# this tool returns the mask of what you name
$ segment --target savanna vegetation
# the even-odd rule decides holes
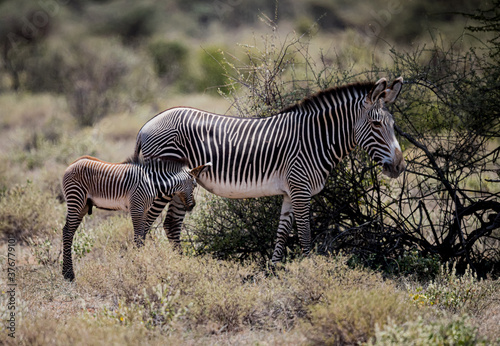
[[[309,344],[447,345],[500,344],[500,267],[500,128],[499,1],[441,1],[360,1],[182,1],[78,0],[0,1],[0,262],[4,269],[0,277],[0,342],[13,345],[126,344]],[[111,162],[123,161],[132,154],[137,131],[154,114],[169,107],[183,105],[231,115],[268,116],[320,89],[351,82],[400,77],[406,80],[402,93],[390,109],[395,117],[398,137],[408,165],[405,173],[395,181],[384,177],[363,151],[357,150],[332,171],[324,191],[312,200],[313,255],[302,259],[296,237],[290,237],[285,263],[269,267],[281,203],[279,196],[248,201],[221,199],[200,189],[196,194],[198,207],[185,219],[182,257],[169,246],[159,218],[144,248],[135,249],[131,221],[125,214],[100,211],[86,217],[75,238],[73,249],[76,279],[72,284],[61,276],[61,233],[66,212],[59,182],[66,166],[81,155],[92,155]],[[14,254],[15,276],[7,274]],[[9,329],[13,311],[15,330]]]

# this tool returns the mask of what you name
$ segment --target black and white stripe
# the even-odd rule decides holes
[[[108,163],[89,156],[84,156],[75,161],[66,169],[63,179],[62,186],[67,205],[66,223],[63,229],[63,274],[66,279],[73,280],[74,276],[71,250],[74,234],[86,213],[91,214],[93,206],[104,209],[129,211],[131,216],[134,230],[134,240],[138,246],[142,245],[144,239],[154,221],[174,195],[181,201],[184,209],[191,210],[194,206],[193,190],[196,185],[196,178],[205,167],[205,164],[192,170],[187,168],[185,160],[158,158],[147,159],[143,162]]]
[[[218,195],[231,198],[244,198],[274,195],[284,195],[277,241],[272,261],[279,261],[283,254],[283,246],[295,217],[303,251],[307,254],[310,250],[309,205],[311,197],[321,191],[332,168],[358,144],[366,149],[374,160],[383,165],[385,174],[396,178],[404,169],[405,165],[399,145],[394,134],[392,116],[384,105],[395,101],[403,82],[400,76],[389,87],[385,78],[373,83],[353,84],[321,91],[271,117],[263,118],[234,117],[215,114],[192,108],[180,107],[169,109],[157,115],[146,123],[138,133],[135,152],[137,158],[142,151],[143,157],[172,156],[180,158],[186,157],[192,166],[211,161],[213,165],[198,182],[208,190]],[[185,216],[182,207],[174,197],[168,212],[169,223],[164,225],[168,234],[176,233],[169,238],[175,239]]]

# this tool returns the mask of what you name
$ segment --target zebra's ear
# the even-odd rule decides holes
[[[380,78],[375,84],[369,95],[369,99],[373,105],[381,96],[383,96],[387,88],[387,80],[384,78]]]
[[[208,163],[203,165],[197,166],[199,167],[194,168],[189,172],[196,178],[209,167],[213,165],[212,164],[211,162]]]
[[[398,77],[393,81],[391,85],[385,92],[384,102],[387,103],[392,103],[395,101],[399,94],[402,88],[403,83],[403,79],[402,77]]]

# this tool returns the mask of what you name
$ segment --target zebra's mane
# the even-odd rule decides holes
[[[308,107],[317,103],[318,99],[324,98],[326,96],[333,96],[345,93],[346,91],[352,93],[354,90],[361,94],[368,94],[372,90],[376,83],[370,82],[358,82],[339,86],[333,87],[326,89],[320,91],[308,96],[300,101],[285,108],[278,113],[283,113],[295,111]]]
[[[179,158],[171,156],[161,156],[146,158],[146,159],[141,156],[131,156],[122,163],[142,165],[147,165],[151,162],[155,160],[159,160],[169,165],[174,170],[179,170],[190,163],[187,158]]]

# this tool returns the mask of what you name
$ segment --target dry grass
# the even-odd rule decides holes
[[[141,125],[157,111],[171,106],[186,105],[223,113],[230,107],[208,95],[165,97],[157,105],[143,106],[111,115],[91,128],[78,129],[62,98],[49,95],[17,95],[3,93],[0,98],[4,112],[0,121],[0,215],[0,238],[5,240],[14,235],[18,240],[38,236],[37,241],[29,245],[16,242],[16,339],[8,338],[4,323],[0,327],[0,343],[15,345],[137,345],[185,344],[190,345],[254,345],[355,344],[366,342],[385,344],[400,340],[416,344],[420,335],[433,333],[445,340],[455,334],[457,342],[500,342],[498,324],[500,313],[498,281],[467,281],[467,285],[478,290],[463,303],[431,304],[429,299],[415,303],[415,293],[439,298],[451,291],[459,297],[460,281],[456,277],[443,275],[437,286],[415,282],[404,285],[401,279],[388,279],[373,271],[347,267],[346,258],[311,257],[278,266],[273,270],[250,263],[242,264],[205,257],[180,256],[173,251],[161,232],[155,232],[142,249],[133,247],[131,221],[125,214],[96,211],[92,217],[87,217],[75,238],[75,283],[66,282],[61,275],[61,232],[65,209],[60,199],[60,180],[66,166],[80,155],[89,154],[110,161],[121,161],[131,154],[136,133]],[[3,321],[7,315],[7,274],[3,270],[0,279],[0,315]],[[8,250],[4,241],[0,246],[0,266],[6,267]]]
[[[160,227],[140,250],[133,246],[131,221],[126,214],[98,211],[86,218],[75,238],[75,283],[66,282],[61,275],[61,231],[65,209],[60,199],[59,180],[67,164],[82,154],[92,154],[110,161],[124,160],[133,146],[135,132],[150,110],[139,108],[135,113],[114,114],[93,128],[79,129],[68,121],[60,132],[50,130],[55,122],[70,118],[58,98],[40,97],[40,110],[29,102],[21,104],[22,121],[15,115],[5,121],[2,134],[15,140],[0,152],[9,168],[0,170],[0,178],[4,191],[0,198],[0,235],[5,239],[14,236],[19,239],[31,236],[37,240],[30,245],[17,243],[16,339],[9,338],[3,324],[0,333],[3,343],[15,345],[162,344],[217,345],[252,344],[275,345],[389,343],[395,340],[415,341],[423,333],[434,333],[444,339],[456,334],[460,340],[496,342],[500,336],[497,329],[500,307],[498,303],[498,281],[461,281],[448,273],[432,286],[416,282],[404,285],[397,279],[385,279],[373,271],[348,268],[345,258],[310,257],[271,269],[259,267],[256,263],[238,264],[206,257],[180,256],[172,251]],[[457,296],[462,282],[476,289],[477,294],[468,297],[466,304],[445,304],[415,303],[414,295],[418,293],[438,298],[453,291]],[[193,102],[182,98],[177,102],[224,112],[213,100],[205,95]],[[0,314],[7,317],[7,275],[0,275],[1,296]],[[30,135],[28,124],[44,113],[35,137]],[[0,246],[2,267],[6,265],[7,246]],[[3,97],[2,102],[13,105],[19,96]],[[50,115],[50,110],[58,108],[57,115]]]
[[[85,231],[93,234],[94,240],[91,252],[75,262],[76,282],[66,282],[60,273],[60,264],[37,265],[30,262],[18,267],[17,281],[18,287],[17,305],[18,320],[15,343],[10,338],[6,341],[19,345],[114,344],[234,344],[355,344],[380,340],[411,340],[421,333],[439,331],[445,339],[453,336],[459,340],[480,341],[486,338],[492,341],[497,338],[498,302],[481,311],[466,310],[469,318],[426,304],[415,304],[410,294],[395,281],[385,279],[373,271],[348,268],[345,258],[310,257],[268,270],[249,263],[243,265],[204,257],[181,256],[174,252],[164,237],[153,236],[141,250],[133,247],[131,221],[120,215],[101,220],[93,219],[86,223]],[[484,303],[498,301],[498,296],[490,295],[477,297]]]

